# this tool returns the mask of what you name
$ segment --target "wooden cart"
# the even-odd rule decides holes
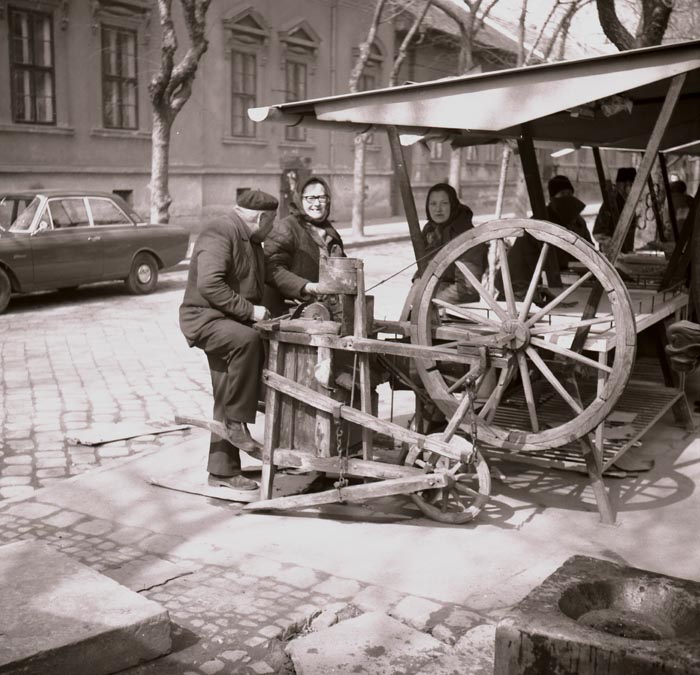
[[[365,294],[362,263],[356,260],[326,288],[329,302],[302,311],[302,315],[265,325],[271,351],[265,377],[267,387],[265,443],[261,500],[246,507],[258,511],[406,493],[430,517],[449,522],[466,522],[479,513],[489,496],[490,480],[484,456],[505,457],[556,469],[585,470],[589,475],[603,522],[615,522],[602,475],[670,408],[680,423],[691,424],[681,376],[670,373],[663,349],[664,321],[684,317],[687,305],[686,274],[692,218],[675,236],[678,244],[663,278],[656,284],[623,282],[614,266],[655,160],[659,160],[668,192],[666,154],[700,149],[697,104],[700,87],[700,41],[614,55],[279,105],[248,111],[253,120],[355,131],[386,129],[420,275],[398,321],[373,322]],[[415,138],[449,140],[456,146],[512,139],[518,146],[534,219],[494,220],[460,236],[427,263],[401,141],[408,133]],[[545,201],[535,151],[535,140],[592,147],[604,202],[609,200],[601,146],[644,151],[636,179],[618,221],[607,260],[581,238],[546,221]],[[426,434],[419,413],[411,430],[378,418],[372,406],[373,376],[378,360],[384,364],[402,362],[392,375],[416,392],[417,411],[435,407],[446,419],[442,434]],[[276,469],[289,466],[312,469],[338,477],[333,490],[270,499]],[[531,237],[540,253],[523,300],[516,300],[506,252],[520,237]],[[500,296],[462,264],[462,257],[479,244],[493,249],[504,291]],[[640,363],[635,357],[637,334],[647,327],[657,331],[659,348],[652,365],[659,374],[657,385],[636,375]],[[480,295],[476,303],[448,303],[437,296],[445,272],[455,267]],[[373,434],[406,444],[399,464],[382,461],[374,456]],[[622,418],[631,430],[622,442],[610,443],[609,426]],[[361,430],[362,454],[350,456],[346,440],[353,427]],[[555,262],[561,251],[573,261],[564,275]],[[352,382],[343,393],[342,374]],[[348,477],[367,481],[350,486]]]

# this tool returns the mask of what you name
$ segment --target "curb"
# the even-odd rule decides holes
[[[410,240],[410,234],[403,234],[380,236],[374,237],[371,235],[365,239],[348,242],[345,246],[346,251],[366,248],[372,246],[400,242]],[[189,264],[190,258],[187,258],[173,266],[160,270],[161,274],[170,273],[189,269]]]

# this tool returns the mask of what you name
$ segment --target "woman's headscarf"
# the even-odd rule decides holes
[[[430,188],[426,197],[425,209],[427,218],[429,222],[433,222],[429,210],[429,203],[431,195],[437,191],[445,192],[448,196],[450,204],[450,213],[448,219],[444,223],[436,224],[442,227],[449,225],[459,214],[462,209],[467,208],[463,205],[460,202],[455,189],[447,183],[437,183]]]

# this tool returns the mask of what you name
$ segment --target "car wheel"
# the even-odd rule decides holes
[[[157,262],[153,256],[147,253],[139,253],[133,260],[130,272],[125,281],[127,289],[131,294],[147,294],[153,292],[157,286],[158,278],[158,266]]]
[[[0,268],[0,314],[6,309],[9,304],[11,295],[11,283],[9,278],[7,274]]]

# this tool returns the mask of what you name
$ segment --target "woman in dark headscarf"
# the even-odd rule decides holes
[[[320,177],[309,177],[294,196],[290,208],[290,215],[276,224],[264,243],[267,288],[265,304],[274,317],[285,313],[284,299],[309,300],[318,295],[319,262],[322,257],[345,257],[342,239],[329,220],[331,205],[330,191],[327,183]]]
[[[472,218],[474,214],[469,207],[461,203],[454,188],[446,183],[439,183],[432,186],[428,192],[426,200],[426,212],[428,220],[422,232],[428,260],[432,259],[434,255],[456,237],[473,228]],[[457,269],[455,265],[451,265],[443,275],[439,283],[435,297],[453,303],[470,302],[478,300],[478,293]],[[477,279],[481,279],[487,263],[487,247],[482,244],[471,249],[460,258]]]

